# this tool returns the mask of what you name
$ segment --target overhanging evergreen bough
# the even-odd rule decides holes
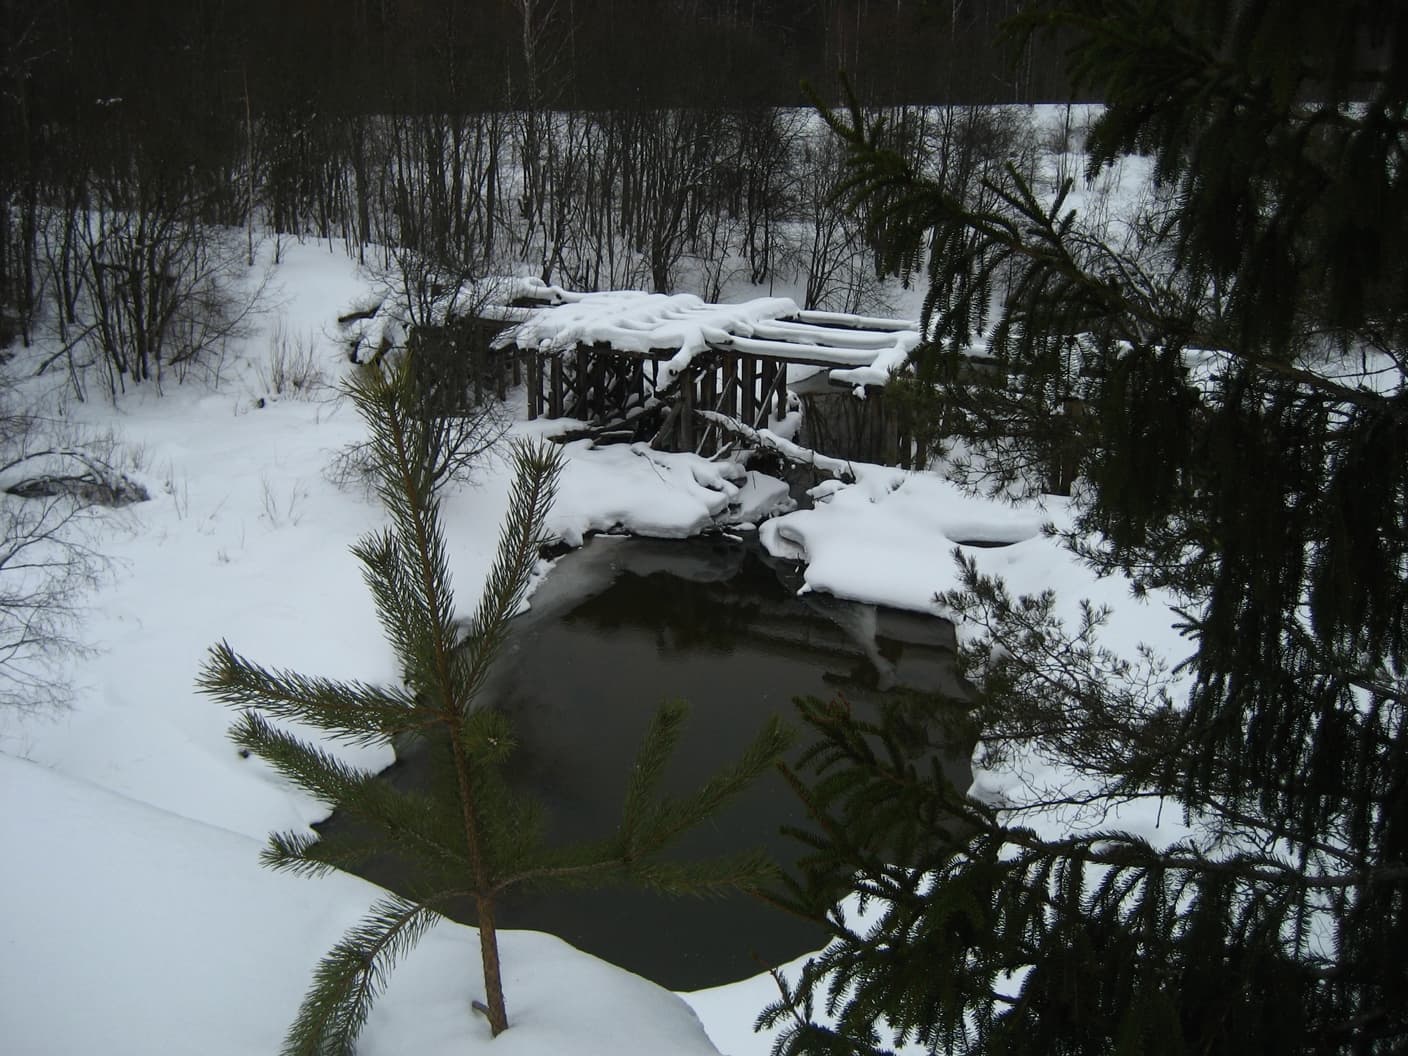
[[[1090,173],[1134,154],[1152,157],[1156,206],[1113,240],[1070,208],[1069,182],[1044,195],[1030,172],[989,173],[979,194],[939,183],[891,150],[859,108],[827,117],[847,146],[853,192],[886,269],[906,274],[927,265],[929,344],[917,352],[917,394],[967,450],[968,483],[1042,489],[1041,467],[1078,479],[1068,543],[1081,559],[1179,607],[1190,646],[1185,700],[1164,689],[1156,664],[1123,661],[1098,646],[1095,612],[1079,627],[1061,627],[1046,596],[1015,598],[967,564],[963,591],[940,600],[979,626],[968,656],[985,743],[997,737],[1019,758],[1060,757],[1084,788],[1026,789],[1053,818],[1088,805],[1086,830],[1064,835],[974,803],[907,762],[913,721],[858,725],[842,712],[808,714],[820,737],[814,786],[800,786],[822,830],[793,898],[828,914],[838,892],[854,890],[880,907],[868,928],[832,918],[835,943],[767,1014],[784,1054],[871,1053],[912,1041],[935,1053],[1404,1053],[1408,1034],[1408,531],[1408,197],[1408,7],[1362,0],[1334,4],[1037,0],[1013,24],[1025,46],[1040,27],[1060,29],[1076,80],[1106,104],[1088,139]],[[1135,797],[1168,802],[1196,835],[1161,847],[1114,828],[1100,810]],[[915,809],[965,812],[975,835],[960,846],[915,822]],[[982,334],[996,367],[992,385],[957,370],[962,346]],[[920,868],[897,869],[876,844],[911,839]],[[831,1022],[812,1022],[813,993],[824,995]]]

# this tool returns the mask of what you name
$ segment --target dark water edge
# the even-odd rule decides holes
[[[796,596],[801,577],[789,564],[774,562],[752,540],[741,543],[718,537],[680,541],[598,537],[560,559],[516,624],[482,697],[509,714],[518,741],[514,780],[544,803],[551,839],[602,839],[616,829],[628,771],[648,722],[662,700],[681,697],[691,704],[689,720],[665,784],[667,792],[686,793],[740,754],[768,716],[795,717],[794,696],[843,697],[854,708],[868,710],[889,690],[899,687],[963,695],[953,676],[952,626],[935,618],[809,594]],[[716,899],[673,898],[634,888],[513,894],[499,903],[500,926],[548,931],[585,950],[675,990],[693,990],[742,979],[816,949],[826,941],[820,928],[740,893]],[[781,826],[807,824],[800,803],[777,774],[768,774],[710,822],[681,841],[675,856],[681,860],[760,847],[787,868],[802,848],[777,832]],[[944,767],[961,788],[970,780],[967,745],[956,747]],[[361,875],[393,889],[398,885],[394,861],[371,862]],[[394,781],[416,783],[417,757],[411,747],[387,776]]]

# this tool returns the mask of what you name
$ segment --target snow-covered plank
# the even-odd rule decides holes
[[[903,368],[911,351],[922,341],[919,326],[915,321],[832,312],[801,311],[791,299],[769,297],[732,304],[713,304],[689,294],[666,295],[629,291],[573,293],[532,280],[519,280],[502,288],[520,300],[537,297],[544,305],[521,316],[505,310],[497,318],[516,323],[499,338],[498,344],[549,355],[588,348],[667,361],[660,376],[664,383],[688,369],[697,356],[709,350],[801,365],[831,368],[832,382],[860,387],[885,385],[892,373]]]
[[[884,349],[894,347],[897,333],[904,332],[891,330],[881,331],[851,330],[823,327],[784,319],[755,324],[753,336],[802,344],[822,345],[839,348],[868,349]]]
[[[710,304],[691,294],[648,294],[635,291],[612,291],[579,295],[577,300],[534,311],[505,338],[522,349],[543,352],[561,351],[581,345],[606,344],[621,352],[643,354],[672,349],[689,357],[708,348],[711,342],[732,333],[751,333],[754,324],[797,312],[795,302],[785,298],[766,298],[730,305]]]
[[[793,317],[800,322],[839,328],[882,331],[919,330],[919,325],[917,321],[814,310],[797,311]]]
[[[857,366],[869,366],[883,353],[895,350],[898,346],[893,341],[887,349],[871,350],[795,343],[738,336],[728,336],[722,340],[710,343],[717,350],[814,365]]]

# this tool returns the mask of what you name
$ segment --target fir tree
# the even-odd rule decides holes
[[[261,858],[268,866],[313,877],[388,852],[399,855],[411,877],[401,894],[388,894],[323,958],[284,1045],[287,1054],[349,1053],[394,963],[409,952],[448,904],[466,899],[474,906],[486,996],[476,1003],[496,1036],[508,1027],[494,911],[504,893],[527,885],[632,882],[672,892],[705,894],[729,888],[758,886],[771,869],[754,853],[686,866],[662,860],[660,853],[676,836],[702,820],[778,758],[787,737],[774,719],[739,760],[684,798],[661,797],[660,780],[681,732],[685,705],[666,703],[650,725],[628,783],[620,828],[609,839],[563,848],[546,843],[537,803],[506,781],[514,737],[505,717],[480,696],[485,680],[525,594],[545,540],[544,523],[560,468],[559,456],[549,448],[520,446],[514,454],[516,476],[496,558],[478,606],[463,633],[457,625],[431,465],[416,454],[425,451],[412,381],[404,364],[390,376],[369,370],[350,385],[351,396],[370,428],[377,491],[391,519],[388,528],[368,535],[354,547],[385,632],[402,666],[403,687],[382,687],[267,669],[236,654],[227,642],[214,647],[199,680],[200,689],[241,712],[231,737],[294,783],[364,825],[359,833],[322,841],[304,832],[274,833]],[[318,728],[334,740],[360,745],[420,739],[430,755],[432,777],[427,790],[398,789],[278,725],[283,719]]]
[[[1050,596],[1016,598],[966,565],[963,589],[943,600],[982,632],[963,658],[980,691],[973,715],[990,751],[1053,753],[1080,771],[1082,793],[1053,791],[1045,807],[1148,798],[1183,806],[1198,836],[1167,848],[1098,827],[1059,840],[956,794],[907,750],[926,720],[896,713],[865,727],[840,710],[812,708],[814,781],[794,777],[820,824],[812,859],[788,897],[816,914],[849,889],[880,909],[866,929],[831,915],[836,942],[764,1017],[786,1028],[778,1047],[786,1053],[883,1051],[904,1040],[943,1052],[1404,1052],[1408,1038],[1408,529],[1408,72],[1408,12],[1402,5],[1055,0],[1034,5],[1011,27],[1033,44],[1043,28],[1059,29],[1076,79],[1107,103],[1088,140],[1091,174],[1131,152],[1152,156],[1159,186],[1131,241],[1116,243],[1068,207],[1067,188],[1048,198],[1015,168],[987,184],[982,209],[887,151],[857,109],[829,118],[850,149],[851,181],[885,265],[902,272],[925,262],[934,343],[920,354],[917,385],[968,441],[970,481],[1040,489],[1060,459],[1085,478],[1069,543],[1096,567],[1175,594],[1193,647],[1186,700],[1151,657],[1116,658],[1099,645],[1100,612],[1069,628],[1054,620]],[[1000,365],[992,385],[962,370],[962,347],[983,332]],[[836,1022],[822,1025],[810,1014],[820,993]],[[909,848],[897,865],[885,844]]]

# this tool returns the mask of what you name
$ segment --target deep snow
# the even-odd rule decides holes
[[[325,472],[335,453],[362,435],[362,423],[334,387],[347,362],[334,319],[368,292],[353,263],[323,246],[292,244],[272,273],[279,293],[253,337],[232,351],[216,387],[198,379],[156,395],[129,393],[116,406],[67,403],[63,412],[79,427],[115,433],[129,472],[147,486],[152,500],[105,516],[100,545],[112,564],[79,629],[92,653],[72,660],[73,705],[53,716],[0,715],[0,1011],[0,1037],[6,1054],[141,1053],[263,1054],[275,1050],[318,958],[375,899],[377,889],[353,877],[307,880],[273,874],[257,865],[258,848],[268,831],[306,826],[326,810],[235,751],[224,735],[232,716],[192,688],[206,649],[221,638],[260,663],[344,677],[389,682],[396,671],[349,545],[383,516],[368,496],[330,483]],[[785,506],[785,489],[768,477],[638,446],[597,449],[573,443],[550,527],[571,546],[591,531],[628,531],[670,538],[690,536],[720,519],[762,523],[762,541],[773,553],[805,561],[807,589],[932,613],[934,594],[956,584],[952,547],[975,539],[1012,545],[967,551],[1018,593],[1055,588],[1069,616],[1082,596],[1119,609],[1107,643],[1126,654],[1143,641],[1165,656],[1181,655],[1167,607],[1131,599],[1125,583],[1094,578],[1039,529],[1068,517],[1064,503],[1018,508],[967,498],[935,475],[856,465],[854,484],[823,485],[815,508],[763,519]],[[774,992],[766,976],[681,999],[547,936],[513,932],[503,940],[511,1030],[492,1045],[495,1054],[765,1053],[770,1041],[751,1032],[752,1020]],[[480,989],[473,930],[446,922],[397,971],[362,1037],[365,1054],[488,1052],[489,1031],[468,1005]],[[473,485],[453,489],[443,505],[454,581],[462,608],[473,604],[490,563],[508,487],[505,465],[490,460]],[[266,359],[275,327],[311,342],[329,384],[309,400],[268,393]],[[980,789],[1017,798],[1026,775],[981,773]],[[339,749],[369,766],[390,762],[389,749]],[[1153,807],[1121,816],[1124,828],[1153,831]],[[551,424],[518,422],[520,436],[551,431]]]

